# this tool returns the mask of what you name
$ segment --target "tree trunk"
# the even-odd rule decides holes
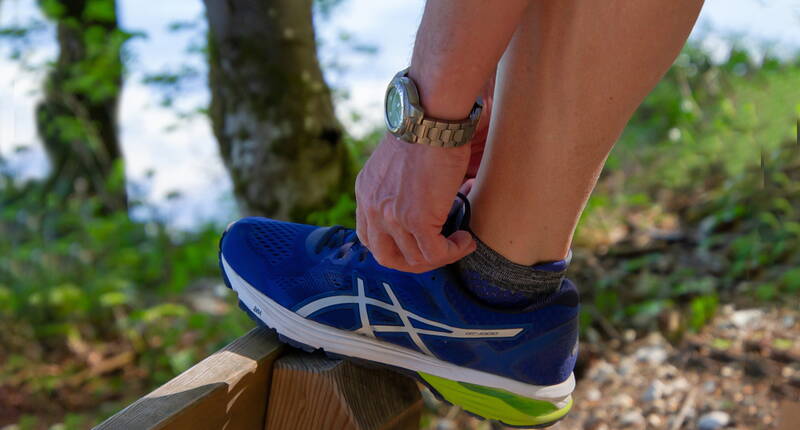
[[[224,161],[233,178],[234,190],[242,210],[248,214],[300,221],[305,221],[309,213],[331,207],[337,196],[351,188],[353,179],[349,155],[342,138],[342,129],[335,116],[330,91],[323,78],[318,61],[312,17],[312,0],[205,0],[210,31],[209,35],[211,103],[210,112],[214,129]]]
[[[37,128],[53,167],[45,189],[63,198],[72,196],[97,197],[102,210],[107,211],[126,209],[126,200],[123,161],[117,134],[117,108],[122,78],[121,48],[127,36],[118,29],[115,0],[58,0],[43,4],[44,13],[57,23],[59,55],[45,82],[44,100],[37,106]]]

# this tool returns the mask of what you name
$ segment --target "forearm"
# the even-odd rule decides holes
[[[437,119],[454,120],[466,118],[481,90],[495,69],[497,64],[520,21],[523,12],[530,0],[504,0],[500,1],[478,0],[428,0],[416,39],[409,75],[416,83],[426,115]]]

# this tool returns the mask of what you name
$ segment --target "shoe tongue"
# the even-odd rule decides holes
[[[446,237],[459,230],[464,230],[469,231],[469,225],[471,213],[470,204],[466,196],[462,193],[458,193],[457,197],[454,201],[442,230],[442,234]]]

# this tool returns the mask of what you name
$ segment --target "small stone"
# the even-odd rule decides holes
[[[654,401],[662,397],[664,389],[664,384],[660,380],[656,379],[649,385],[642,396],[642,400],[649,403]]]
[[[652,413],[647,416],[647,422],[649,427],[654,428],[660,427],[662,425],[663,421],[662,417],[660,415],[653,413]]]
[[[636,359],[641,362],[647,363],[653,365],[659,365],[664,362],[667,358],[667,352],[664,347],[659,346],[656,345],[652,346],[646,346],[638,349],[635,354]]]
[[[613,405],[618,406],[624,409],[630,408],[634,405],[634,401],[632,397],[627,394],[623,393],[616,396],[613,401]]]
[[[457,428],[456,424],[453,420],[446,418],[444,418],[439,420],[436,426],[436,430],[454,430]]]
[[[605,423],[599,420],[594,420],[586,423],[584,428],[587,430],[609,430],[609,426]]]
[[[590,378],[597,382],[606,382],[615,372],[615,371],[612,365],[606,361],[601,361],[600,363],[596,364],[590,372]]]
[[[716,385],[715,381],[711,380],[707,381],[703,384],[703,390],[707,393],[713,393],[716,389]]]
[[[721,307],[721,312],[719,312],[723,315],[728,316],[735,312],[735,307],[731,304],[726,304]]]
[[[660,366],[656,369],[656,375],[660,378],[670,380],[677,376],[680,372],[676,367],[670,364],[665,364]]]
[[[677,397],[670,397],[667,401],[666,406],[667,404],[667,410],[670,412],[677,412],[681,406],[681,402],[679,398]]]
[[[617,372],[620,376],[627,376],[631,374],[634,368],[634,365],[632,361],[628,356],[620,362],[618,367]]]
[[[723,366],[720,372],[722,376],[727,378],[733,376],[734,370],[734,369],[728,366]]]
[[[638,411],[630,411],[624,414],[620,418],[620,424],[623,426],[635,426],[644,424],[645,420],[642,414]]]
[[[602,397],[602,393],[596,388],[591,388],[586,394],[586,399],[591,402],[595,402],[600,400]]]
[[[683,377],[679,377],[670,384],[673,391],[684,392],[688,390],[691,386],[691,385],[687,379]]]
[[[788,378],[792,376],[794,374],[794,370],[789,366],[784,366],[782,369],[781,374],[784,378]]]
[[[730,316],[730,320],[736,327],[740,329],[749,328],[754,325],[760,320],[764,313],[762,310],[756,309],[748,309],[746,310],[742,310],[736,311]]]
[[[698,430],[716,430],[724,427],[728,425],[730,421],[730,416],[726,412],[720,411],[715,411],[704,414],[698,421]]]

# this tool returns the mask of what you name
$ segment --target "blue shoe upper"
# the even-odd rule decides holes
[[[279,304],[317,322],[341,329],[370,333],[376,338],[423,353],[433,355],[444,361],[538,385],[553,385],[564,381],[572,373],[577,353],[579,299],[576,287],[566,278],[557,291],[541,302],[521,310],[493,308],[479,301],[461,286],[457,276],[449,266],[421,274],[412,274],[389,269],[378,264],[366,248],[359,243],[353,231],[339,227],[317,227],[252,217],[242,219],[230,227],[221,241],[221,252],[230,266],[250,284]],[[359,306],[356,299],[360,294],[367,297],[366,311],[369,327],[363,327]],[[460,334],[447,336],[456,328]]]

